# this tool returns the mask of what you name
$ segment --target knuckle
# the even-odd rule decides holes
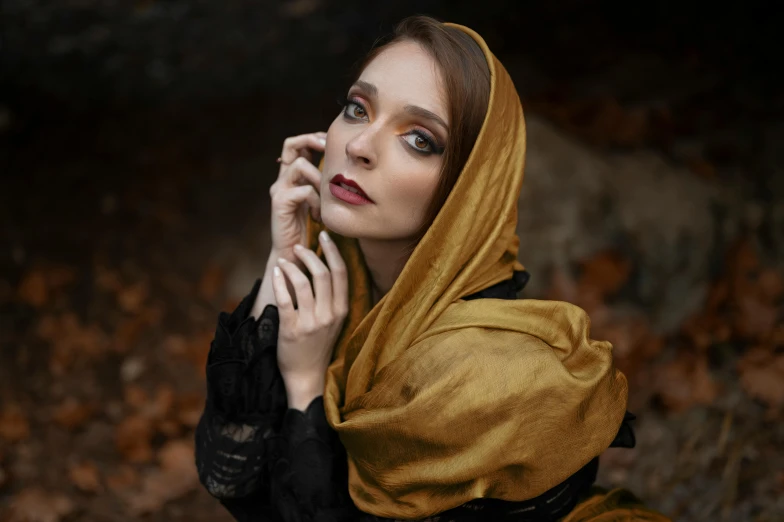
[[[319,327],[323,329],[329,327],[333,324],[334,320],[332,317],[325,317],[319,319]]]
[[[323,279],[327,279],[330,274],[329,272],[323,265],[319,266],[317,265],[312,268],[311,273],[314,278]]]

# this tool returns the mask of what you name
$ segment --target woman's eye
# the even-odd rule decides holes
[[[345,108],[344,114],[349,117],[355,119],[361,119],[367,116],[365,109],[357,103],[352,101],[348,101]]]
[[[414,151],[425,153],[433,152],[433,148],[431,143],[428,139],[421,135],[416,133],[411,134],[407,135],[403,138],[416,150]]]

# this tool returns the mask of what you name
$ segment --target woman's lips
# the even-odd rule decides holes
[[[344,188],[334,181],[329,183],[329,188],[332,195],[338,199],[347,203],[355,205],[364,205],[373,203],[371,200],[361,195]]]

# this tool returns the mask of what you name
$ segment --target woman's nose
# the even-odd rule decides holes
[[[372,130],[366,128],[347,142],[346,147],[346,154],[356,163],[367,168],[371,168],[376,165],[377,157],[374,141],[375,137]]]

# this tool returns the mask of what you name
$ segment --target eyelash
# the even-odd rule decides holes
[[[409,146],[413,151],[421,155],[442,154],[444,150],[444,147],[438,145],[433,137],[421,130],[415,129],[408,134],[413,134],[423,139],[427,142],[430,149],[426,151],[418,149],[413,146]],[[350,105],[355,105],[363,109],[367,114],[367,111],[362,103],[344,96],[341,96],[337,101],[338,105],[343,108],[343,114],[345,118],[351,121],[355,121],[359,119],[348,114],[347,110]]]

